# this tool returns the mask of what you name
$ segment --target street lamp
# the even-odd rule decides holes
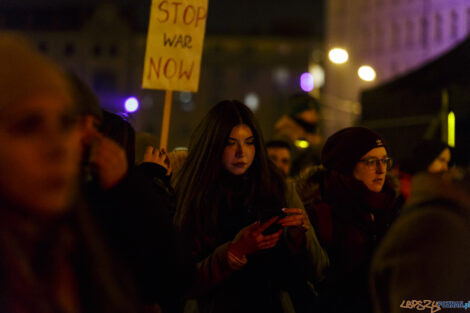
[[[375,71],[371,66],[367,65],[362,65],[358,70],[358,75],[362,80],[370,82],[371,81],[375,80],[376,76],[376,72]]]
[[[334,48],[330,50],[328,55],[331,62],[335,63],[336,64],[342,64],[348,61],[349,56],[347,51],[345,49],[341,48]]]

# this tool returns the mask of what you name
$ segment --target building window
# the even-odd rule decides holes
[[[393,76],[397,75],[399,73],[399,69],[398,64],[395,60],[392,60],[390,64],[390,74]]]
[[[391,28],[391,45],[392,49],[397,50],[400,48],[400,36],[401,38],[400,26],[396,23],[392,23]]]
[[[112,92],[116,90],[117,77],[115,72],[111,70],[101,70],[96,72],[95,72],[93,76],[93,89],[97,91],[98,92]]]
[[[38,50],[43,53],[47,53],[49,49],[49,46],[47,42],[45,41],[40,41],[38,44]]]
[[[420,42],[422,47],[425,48],[428,46],[428,39],[429,25],[428,21],[426,17],[422,17],[420,20],[421,31],[420,32]]]
[[[406,46],[410,48],[413,47],[414,43],[414,24],[412,20],[408,20],[406,23],[406,27],[405,42]]]
[[[370,43],[371,43],[372,36],[373,34],[370,27],[367,25],[363,24],[361,27],[361,48],[364,54],[366,55],[370,53],[372,48]]]
[[[74,55],[75,55],[76,50],[75,49],[75,45],[72,43],[67,43],[64,48],[64,55],[70,57]]]
[[[442,42],[443,30],[442,32],[443,23],[441,14],[437,13],[435,16],[434,21],[435,22],[434,29],[434,36],[435,42],[439,42],[438,43]]]
[[[470,8],[467,8],[466,15],[466,20],[467,18],[466,22],[467,24],[466,26],[467,34],[469,34],[470,32]]]
[[[98,57],[102,55],[102,49],[101,45],[97,44],[95,44],[93,48],[93,55],[96,57]]]
[[[384,46],[384,33],[383,28],[381,24],[377,24],[375,28],[375,49],[378,54],[382,53]]]
[[[452,39],[457,39],[458,35],[458,14],[454,11],[452,11],[451,14],[451,22],[450,35]]]
[[[116,44],[112,44],[109,48],[109,55],[112,57],[116,57],[118,54],[119,50]]]

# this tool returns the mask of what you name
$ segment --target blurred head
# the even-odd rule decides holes
[[[288,176],[290,172],[291,162],[291,149],[290,145],[286,142],[281,140],[274,140],[266,143],[267,152],[269,157],[274,164],[287,176]]]
[[[97,97],[91,89],[82,79],[72,72],[68,72],[67,77],[71,85],[73,94],[73,99],[77,107],[79,117],[81,141],[83,146],[88,146],[93,140],[98,132],[103,119],[103,114]]]
[[[322,163],[327,169],[336,171],[346,176],[353,177],[362,182],[371,191],[376,192],[380,192],[384,184],[387,171],[391,167],[392,162],[388,155],[388,153],[381,136],[369,129],[362,127],[350,127],[341,130],[329,137],[322,150]]]
[[[290,109],[289,115],[301,126],[305,129],[304,130],[310,133],[315,133],[317,130],[317,124],[319,120],[319,116],[320,104],[317,100],[308,94],[304,93],[296,94],[291,96],[288,101],[288,105]]]
[[[448,166],[451,159],[451,154],[450,149],[446,147],[432,162],[428,167],[427,170],[430,173],[440,173],[447,172],[448,170]]]
[[[8,35],[0,35],[0,92],[1,96],[0,105],[0,207],[5,208],[19,209],[30,214],[45,216],[57,215],[65,211],[70,203],[75,190],[78,173],[80,154],[79,135],[76,112],[67,80],[61,70],[51,61],[33,50],[24,40]]]
[[[414,147],[411,151],[410,155],[401,162],[400,166],[400,170],[413,175],[419,172],[440,173],[447,172],[449,163],[451,160],[451,149],[447,144],[439,140],[430,139],[421,139]]]

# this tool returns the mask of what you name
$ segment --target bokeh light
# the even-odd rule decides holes
[[[376,76],[376,72],[375,71],[372,67],[367,65],[362,65],[358,70],[358,74],[361,79],[365,81],[371,81],[375,80]]]
[[[300,85],[303,91],[308,92],[312,91],[314,88],[314,78],[312,74],[310,73],[303,73],[300,78]]]
[[[139,107],[139,101],[134,97],[130,97],[125,100],[124,107],[127,112],[132,113],[137,111]]]
[[[348,61],[349,57],[348,53],[345,49],[341,48],[334,48],[329,51],[329,58],[331,61],[332,62],[336,64],[342,64]]]
[[[244,101],[245,101],[246,106],[247,106],[254,112],[256,112],[259,108],[259,98],[257,94],[252,92],[247,94]]]

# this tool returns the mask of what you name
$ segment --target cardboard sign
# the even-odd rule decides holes
[[[145,58],[142,88],[178,91],[187,91],[196,92],[198,88],[201,59],[207,15],[208,0],[179,0],[175,1],[165,0],[152,0]]]

